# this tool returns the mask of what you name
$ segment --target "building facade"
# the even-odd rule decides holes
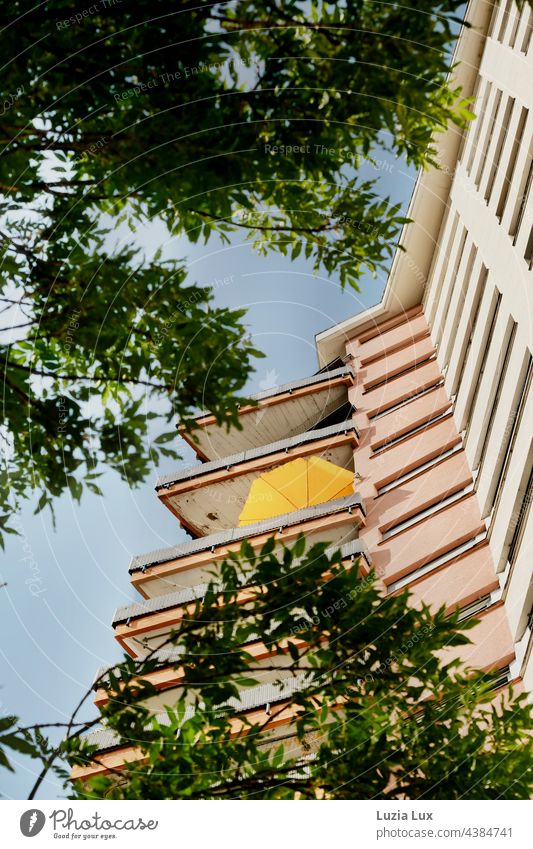
[[[532,447],[533,396],[531,391],[533,336],[533,87],[532,10],[527,2],[520,11],[514,2],[478,2],[469,5],[467,16],[472,28],[462,31],[456,53],[458,81],[466,94],[472,94],[477,118],[464,133],[451,129],[438,141],[438,155],[442,168],[419,177],[408,214],[414,221],[403,238],[404,251],[397,256],[380,305],[319,335],[317,342],[321,361],[350,352],[357,358],[365,348],[365,340],[394,320],[408,323],[409,347],[418,351],[418,325],[426,324],[428,335],[415,370],[439,377],[439,392],[460,440],[461,455],[471,475],[471,502],[479,512],[480,531],[499,582],[498,604],[503,605],[514,651],[513,676],[522,679],[529,691],[533,685],[533,665],[531,661],[533,517],[531,513],[533,452]],[[361,488],[362,496],[373,494],[376,481],[370,481],[368,494]],[[428,404],[433,389],[419,405]],[[390,376],[390,365],[384,360],[384,370]],[[497,642],[495,630],[488,639]]]
[[[385,593],[395,593],[408,586],[414,604],[424,602],[480,618],[460,656],[473,666],[498,672],[500,686],[512,680],[518,688],[533,688],[532,629],[532,498],[533,204],[533,11],[527,2],[520,11],[514,3],[473,0],[466,15],[472,27],[463,30],[457,44],[455,75],[465,94],[473,96],[477,118],[465,131],[452,127],[437,140],[440,167],[419,176],[408,215],[414,221],[406,229],[380,304],[318,335],[319,373],[258,395],[257,406],[241,409],[242,430],[224,431],[207,413],[198,419],[197,465],[158,480],[157,496],[194,538],[188,542],[132,559],[130,579],[144,600],[117,611],[113,624],[116,639],[131,656],[141,658],[161,644],[205,587],[208,571],[246,538],[257,549],[273,534],[280,545],[289,544],[303,531],[310,543],[324,539],[341,550],[345,559],[376,570]],[[284,486],[256,512],[250,509],[251,490],[270,485],[272,473],[286,480],[314,474],[313,496],[304,503],[290,499]],[[266,704],[283,703],[289,690],[274,686],[274,673],[265,671],[259,687],[247,691],[235,709],[267,722]],[[100,730],[91,738],[101,748],[97,763],[73,771],[78,778],[112,769],[137,755],[134,747],[120,749],[110,732]],[[179,685],[174,654],[162,652],[160,665],[151,675],[158,692],[151,705],[156,712],[177,697]],[[259,642],[250,648],[257,660],[268,659]],[[279,715],[280,735],[290,723],[290,712]],[[105,704],[105,691],[96,690],[95,704]],[[346,474],[355,476],[347,492]]]

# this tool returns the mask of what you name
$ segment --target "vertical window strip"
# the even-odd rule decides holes
[[[529,167],[523,188],[517,201],[517,205],[513,218],[514,220],[511,224],[509,235],[513,237],[513,245],[516,245],[521,225],[527,205],[532,182],[533,180],[533,156],[530,156]]]
[[[442,351],[442,362],[449,363],[452,346],[457,345],[457,339],[453,333],[453,328],[456,328],[459,321],[461,313],[464,308],[465,301],[470,284],[473,268],[477,254],[477,246],[472,242],[470,249],[465,269],[462,277],[459,295],[453,316],[448,305],[445,312],[445,327],[447,323],[450,330],[446,343],[445,350]],[[458,286],[458,280],[455,280],[453,286]]]
[[[503,41],[507,27],[508,22],[511,9],[513,4],[513,0],[507,0],[502,19],[497,40],[503,43]]]
[[[532,225],[529,235],[524,254],[524,259],[528,265],[528,269],[531,270],[533,266],[533,227]]]
[[[526,1],[520,11],[514,2],[511,12],[512,26],[508,43],[511,48],[514,48],[517,34],[522,16],[525,11],[525,7],[528,5]]]
[[[487,281],[488,271],[486,267],[482,265],[480,270],[472,303],[471,312],[471,317],[466,331],[469,335],[464,354],[461,360],[460,370],[451,389],[451,395],[456,394],[461,383],[470,350],[478,316],[483,292]]]
[[[448,238],[444,247],[444,243],[439,253],[439,260],[443,254],[442,266],[434,289],[435,293],[432,305],[428,309],[428,303],[432,287],[427,287],[424,300],[424,305],[427,316],[431,323],[437,310],[441,292],[448,265],[447,259],[454,243],[459,220],[459,213],[455,211]],[[451,213],[451,208],[449,208],[448,216]]]
[[[499,374],[489,415],[477,466],[481,470],[485,461],[492,431],[504,384],[515,338],[517,329],[517,323],[513,321],[504,355],[501,361],[499,369]],[[479,481],[480,477],[479,474],[477,480]]]
[[[507,171],[505,176],[496,211],[496,215],[501,223],[505,210],[508,196],[511,184],[513,180],[516,164],[522,142],[523,137],[528,115],[528,108],[522,107],[507,167]]]
[[[492,85],[489,81],[484,81],[484,89],[482,98],[480,100],[480,108],[475,110],[476,117],[473,128],[474,132],[471,142],[471,147],[466,168],[467,172],[470,176],[475,156],[479,142],[481,132],[485,119],[487,105],[490,93],[492,89]]]
[[[529,477],[518,514],[514,520],[514,529],[509,548],[507,559],[509,563],[513,566],[520,548],[523,533],[529,513],[530,508],[533,495],[533,466],[530,471]]]
[[[489,319],[489,328],[482,354],[481,361],[481,367],[477,378],[474,392],[465,410],[465,419],[467,422],[467,432],[465,436],[465,442],[468,437],[471,423],[471,413],[476,404],[484,371],[486,366],[487,358],[491,344],[502,298],[501,294],[496,288],[497,295],[493,303]]]
[[[489,513],[494,507],[498,508],[516,441],[517,435],[519,433],[524,411],[531,386],[533,371],[533,357],[529,353],[525,370],[521,369],[524,375],[518,395],[516,404],[511,411],[504,434],[503,447],[497,462],[499,469],[491,500],[489,506]]]
[[[449,279],[446,292],[441,290],[436,307],[436,312],[440,307],[440,300],[444,299],[442,312],[435,338],[438,344],[442,336],[444,325],[446,318],[452,293],[457,277],[459,267],[464,253],[468,232],[465,226],[463,228],[450,279]]]
[[[491,196],[495,181],[499,168],[502,151],[507,137],[510,118],[515,102],[515,98],[508,98],[502,120],[492,163],[484,197],[487,203],[490,203]]]
[[[500,6],[499,0],[495,0],[492,10],[491,14],[491,18],[489,26],[487,33],[487,37],[494,37],[496,24],[498,13]]]
[[[528,19],[521,47],[521,52],[527,55],[529,48],[531,41],[531,37],[533,30],[533,11],[527,3],[525,7],[528,15]]]
[[[479,188],[486,165],[488,152],[492,139],[502,98],[502,92],[499,88],[496,93],[488,126],[484,137],[482,150],[476,178],[474,182],[477,188]]]
[[[533,630],[533,605],[532,605],[529,610],[527,619],[527,623],[526,627],[530,630]]]
[[[457,163],[463,163],[465,155],[469,149],[470,141],[470,137],[472,134],[472,125],[477,123],[476,120],[472,120],[468,124],[465,131],[462,133],[457,156]],[[476,78],[473,90],[471,95],[472,103],[475,104],[479,103],[480,93],[484,82],[483,78],[480,74],[476,74]],[[475,110],[475,105],[471,107]]]

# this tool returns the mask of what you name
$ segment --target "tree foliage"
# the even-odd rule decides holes
[[[525,695],[513,698],[509,690],[494,694],[494,677],[467,669],[457,659],[457,649],[470,643],[467,633],[477,620],[458,622],[457,615],[412,606],[406,593],[384,597],[372,575],[362,576],[357,563],[346,565],[338,552],[329,556],[323,543],[306,549],[302,536],[293,547],[276,551],[271,539],[257,555],[247,542],[216,570],[206,592],[166,644],[180,652],[174,663],[181,676],[179,688],[168,691],[167,709],[158,714],[145,702],[157,692],[146,676],[162,662],[153,653],[140,662],[128,658],[100,679],[110,699],[102,709],[103,724],[115,732],[117,745],[138,747],[143,759],[119,771],[68,786],[72,798],[153,799],[316,799],[500,799],[528,798],[532,789],[530,712]],[[249,692],[267,676],[274,682],[300,682],[280,703],[272,703],[266,719],[254,720],[239,701],[239,693]],[[53,755],[84,765],[100,756],[81,728],[70,724],[68,735]],[[287,708],[292,711],[292,722],[283,726],[285,741],[276,741],[273,726]],[[261,662],[254,660],[250,645],[259,638],[271,656]],[[42,758],[50,767],[50,747],[44,744]],[[243,603],[243,587],[248,588],[248,601]]]
[[[361,2],[237,2],[225,4],[156,1],[130,4],[101,0],[90,6],[63,0],[38,4],[17,0],[0,13],[2,29],[2,148],[0,152],[0,214],[3,412],[5,460],[0,478],[0,531],[10,531],[9,514],[26,497],[39,492],[39,510],[68,488],[79,499],[84,485],[98,493],[97,479],[104,463],[135,485],[161,454],[176,456],[165,431],[151,446],[146,437],[152,419],[189,421],[197,408],[209,408],[221,420],[235,423],[239,399],[257,353],[247,340],[243,311],[213,307],[209,281],[189,281],[185,259],[173,260],[157,251],[147,257],[136,246],[136,230],[157,221],[169,236],[196,241],[243,231],[264,251],[273,250],[296,257],[303,250],[316,269],[337,274],[343,285],[356,285],[363,271],[386,267],[405,219],[360,168],[385,150],[423,168],[433,160],[433,137],[451,121],[461,124],[470,116],[465,104],[446,80],[459,0],[415,5]]]

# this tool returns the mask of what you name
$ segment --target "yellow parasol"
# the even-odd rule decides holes
[[[239,526],[243,526],[286,513],[332,500],[353,493],[353,473],[319,457],[311,457],[307,459],[297,459],[261,475],[253,482],[243,509],[239,517]]]

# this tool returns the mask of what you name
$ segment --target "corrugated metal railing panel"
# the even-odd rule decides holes
[[[153,653],[152,658],[157,661],[158,666],[163,666],[178,662],[183,653],[183,648],[178,646],[168,647],[162,648]],[[101,666],[96,673],[93,680],[93,688],[97,686],[97,682],[105,675],[111,672],[117,668],[116,665]],[[139,660],[139,664],[141,667],[145,660]]]
[[[307,687],[308,679],[303,676],[295,678],[289,678],[280,684],[267,684],[243,690],[239,698],[230,698],[223,707],[228,707],[236,711],[248,711],[269,704],[274,704],[288,698],[293,694]],[[95,745],[101,751],[121,745],[115,732],[105,729],[97,729],[84,736],[84,740],[91,745]],[[156,717],[162,725],[170,724],[166,714],[160,714]],[[185,711],[184,722],[193,715],[193,707],[189,706]],[[133,740],[131,745],[136,745]]]
[[[308,431],[286,439],[277,441],[269,444],[205,463],[196,464],[183,470],[173,472],[158,478],[155,487],[156,491],[169,487],[179,481],[186,480],[207,474],[214,471],[235,466],[249,460],[255,459],[259,457],[285,450],[314,441],[343,433],[354,432],[358,435],[356,427],[352,422],[347,421],[339,424],[335,424],[325,428]]]
[[[344,366],[330,371],[313,375],[270,388],[251,396],[252,399],[259,402],[268,398],[285,393],[316,384],[327,383],[337,378],[348,376],[353,377],[354,373],[350,366]],[[200,419],[211,414],[204,410],[197,415],[195,419]]]
[[[129,620],[189,603],[204,597],[208,584],[202,583],[178,591],[118,608],[115,613],[113,620],[113,626],[125,623]],[[356,539],[344,544],[339,547],[343,557],[362,555],[368,560],[366,545],[361,539]],[[338,549],[335,545],[326,550],[329,557]],[[221,593],[224,589],[223,584],[217,587]]]
[[[167,562],[229,544],[271,531],[273,532],[279,528],[301,523],[356,507],[361,509],[364,515],[364,510],[361,497],[358,492],[328,502],[267,519],[255,524],[220,532],[174,546],[157,550],[133,557],[129,567],[129,573],[143,570],[149,566]]]
[[[117,609],[113,619],[113,626],[127,622],[130,619],[161,611],[188,603],[204,597],[208,585],[204,583],[195,586],[171,593],[167,595],[155,597],[145,601],[131,604]]]

